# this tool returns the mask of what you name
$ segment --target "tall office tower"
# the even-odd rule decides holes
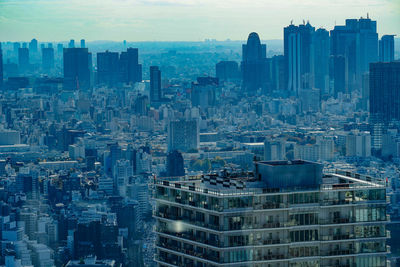
[[[239,67],[237,62],[235,61],[221,61],[216,64],[216,77],[221,81],[225,81],[234,80],[239,78]]]
[[[313,37],[315,30],[309,23],[296,26],[292,24],[284,28],[284,50],[285,62],[288,85],[288,89],[291,94],[297,94],[300,88],[314,88],[314,60]]]
[[[53,48],[53,44],[52,43],[48,43],[48,48]]]
[[[346,63],[346,59],[345,56],[338,55],[336,56],[330,56],[329,71],[330,80],[333,84],[333,93],[335,97],[337,97],[339,93],[348,93],[346,85],[347,83]]]
[[[160,101],[162,97],[161,84],[161,71],[160,71],[158,66],[150,66],[150,101],[153,102],[158,102]]]
[[[3,71],[3,55],[1,43],[0,41],[0,89],[4,88],[3,87],[3,78],[4,80]]]
[[[32,39],[30,43],[29,44],[29,51],[31,55],[35,55],[38,51],[38,41],[36,39]]]
[[[19,48],[18,51],[18,58],[19,68],[20,72],[24,72],[28,70],[30,66],[29,53],[29,49],[27,48]]]
[[[266,44],[261,44],[260,39],[257,33],[251,32],[248,37],[247,44],[242,44],[242,61],[241,66],[243,81],[243,88],[247,93],[254,94],[257,90],[261,89],[265,89],[266,85],[268,81],[267,76],[266,48]]]
[[[75,48],[75,43],[74,39],[71,39],[69,43],[68,44],[68,48]]]
[[[198,121],[194,119],[190,120],[182,120],[170,121],[168,127],[168,151],[178,150],[183,152],[187,152],[191,150],[197,150],[199,146],[199,128]]]
[[[387,63],[370,63],[370,83],[369,87],[370,91],[370,121],[372,125],[372,146],[375,152],[381,150],[381,137],[388,125],[392,123],[397,124],[400,122],[400,96],[399,92],[400,84],[400,62],[391,62]]]
[[[331,55],[337,56],[340,55],[345,57],[346,61],[346,70],[347,80],[346,87],[348,92],[350,93],[361,86],[362,75],[369,70],[369,63],[378,61],[378,35],[376,31],[376,21],[372,21],[368,16],[365,20],[364,18],[356,19],[347,19],[345,25],[335,26],[331,33]]]
[[[64,50],[63,44],[59,43],[58,45],[57,43],[57,52],[59,55],[63,54],[63,48]]]
[[[86,48],[85,41],[85,39],[81,39],[80,42],[80,47],[82,48]]]
[[[182,154],[179,151],[175,150],[168,153],[167,158],[166,168],[167,170],[167,176],[170,177],[185,176],[184,161]]]
[[[111,52],[107,51],[105,52],[97,53],[97,75],[98,83],[101,84],[105,84],[109,86],[113,86],[117,84],[119,81],[119,56],[118,52]]]
[[[223,172],[190,179],[159,178],[154,180],[155,188],[154,192],[156,204],[154,214],[156,221],[155,260],[159,266],[342,266],[386,266],[386,258],[388,253],[386,223],[387,223],[385,181],[348,172],[322,173],[322,166],[315,163],[297,160],[291,161],[256,162],[255,175],[248,173],[231,173]]]
[[[383,35],[381,38],[380,42],[379,40],[379,61],[384,62],[390,62],[394,61],[394,35]]]
[[[285,73],[286,75],[285,68],[285,58],[282,54],[277,56],[273,56],[271,59],[271,84],[272,90],[283,91],[287,89],[287,84],[285,81]]]
[[[142,65],[138,63],[138,49],[136,48],[128,48],[126,52],[122,52],[120,56],[120,71],[121,79],[123,82],[132,83],[141,82],[142,80]]]
[[[314,38],[314,69],[315,87],[321,90],[321,94],[329,94],[329,68],[330,46],[330,40],[329,33],[326,29],[320,28],[315,31]]]
[[[54,67],[54,49],[50,47],[46,48],[43,48],[42,51],[42,64],[43,70],[47,72],[51,71]]]
[[[87,48],[65,48],[63,54],[64,76],[64,86],[68,89],[76,90],[78,89],[82,89],[84,90],[90,88],[90,80],[89,57],[90,55]]]
[[[28,48],[28,46],[26,42],[23,42],[22,44],[22,48]]]

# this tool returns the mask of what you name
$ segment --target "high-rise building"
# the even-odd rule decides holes
[[[238,63],[235,61],[221,61],[216,64],[216,76],[219,80],[224,81],[234,80],[239,78],[239,70]]]
[[[321,90],[321,94],[329,94],[329,68],[330,46],[330,41],[329,32],[322,28],[315,30],[314,39],[314,69],[315,87]]]
[[[38,52],[38,41],[36,39],[32,39],[30,43],[29,44],[29,50],[30,54],[34,55],[35,54]]]
[[[352,19],[347,19],[345,25],[335,26],[331,33],[331,55],[337,56],[340,55],[345,57],[346,61],[346,69],[345,71],[347,76],[346,87],[349,93],[353,91],[361,86],[362,75],[369,70],[369,63],[376,62],[378,61],[378,35],[376,31],[376,22],[367,17],[368,18]]]
[[[179,151],[175,150],[170,152],[169,152],[167,156],[167,162],[166,166],[167,172],[167,176],[170,177],[185,176],[184,161],[182,154]]]
[[[389,123],[398,123],[400,120],[400,96],[399,92],[400,84],[400,62],[389,62],[387,63],[370,63],[370,76],[369,74],[370,81],[369,87],[370,91],[370,121],[373,126],[371,134],[372,136],[372,146],[374,150],[379,150],[381,147],[381,137]]]
[[[89,56],[91,59],[91,54],[89,53],[87,48],[65,48],[63,56],[64,70],[64,84],[67,89],[74,89],[72,90],[81,89],[88,89],[90,86],[90,79]]]
[[[18,58],[19,68],[20,72],[24,72],[28,70],[29,70],[30,66],[29,53],[29,49],[27,48],[19,48],[18,51]]]
[[[386,266],[386,256],[388,252],[386,224],[387,223],[385,181],[348,172],[340,171],[329,173],[322,173],[322,166],[314,163],[296,160],[290,161],[257,162],[255,174],[223,172],[190,179],[163,178],[155,179],[155,189],[156,247],[155,260],[159,266],[382,266]]]
[[[158,66],[150,66],[150,101],[153,102],[158,102],[160,101],[162,97],[161,86],[161,71],[160,71]]]
[[[0,89],[2,89],[3,85],[3,78],[4,80],[3,71],[3,55],[1,43],[0,41]]]
[[[75,48],[75,43],[74,39],[71,39],[69,43],[68,44],[68,48]]]
[[[394,61],[394,35],[383,35],[380,40],[379,43],[379,61],[384,62],[390,62]]]
[[[271,59],[271,84],[272,90],[283,91],[287,89],[287,84],[285,81],[286,72],[285,71],[285,57],[282,55],[276,55],[278,56],[273,56]]]
[[[82,48],[86,48],[85,41],[85,39],[81,39],[80,42],[80,47]]]
[[[108,86],[112,86],[119,82],[119,56],[118,52],[111,52],[107,51],[105,52],[97,53],[97,75],[98,83],[101,84],[107,84]]]
[[[251,32],[248,37],[247,44],[242,44],[242,61],[241,66],[243,81],[243,88],[247,93],[254,94],[257,90],[261,89],[265,89],[268,77],[267,75],[266,49],[266,45],[261,43],[260,39],[257,33]]]
[[[300,88],[313,88],[314,84],[314,61],[313,38],[315,28],[309,23],[296,26],[292,24],[284,28],[284,45],[285,67],[287,75],[288,87],[288,91],[292,94],[297,94]]]
[[[348,93],[346,85],[347,85],[346,60],[345,56],[338,55],[336,56],[330,56],[330,63],[329,68],[330,68],[329,72],[330,80],[333,84],[333,94],[337,97],[339,93]]]
[[[57,52],[59,55],[63,54],[63,48],[64,50],[63,44],[59,43],[58,45],[57,43]]]
[[[190,120],[182,120],[170,121],[168,127],[168,151],[178,150],[183,152],[187,152],[191,150],[197,150],[199,146],[199,128],[198,121],[194,119]]]
[[[52,47],[42,48],[42,66],[44,71],[51,71],[54,67],[54,50]]]
[[[142,65],[138,63],[138,49],[136,48],[128,48],[126,52],[122,52],[120,56],[120,71],[121,79],[123,82],[132,83],[141,82],[142,80]]]

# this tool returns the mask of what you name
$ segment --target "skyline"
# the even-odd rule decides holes
[[[292,19],[294,24],[300,24],[304,21],[308,21],[317,28],[323,27],[330,31],[336,25],[344,25],[346,18],[355,18],[366,17],[368,12],[370,18],[377,21],[379,35],[390,34],[400,35],[400,3],[393,0],[369,0],[365,1],[357,0],[350,1],[339,0],[335,1],[323,0],[317,2],[291,0],[281,3],[270,0],[265,1],[259,0],[253,2],[251,7],[243,0],[229,0],[222,3],[214,3],[210,0],[153,0],[95,0],[84,3],[77,0],[58,0],[54,1],[44,0],[35,1],[31,0],[1,0],[0,5],[0,33],[3,41],[20,41],[35,38],[41,41],[62,41],[72,39],[78,40],[82,38],[90,42],[99,40],[110,41],[119,41],[126,40],[130,42],[155,41],[201,41],[205,39],[228,40],[243,40],[247,37],[249,32],[258,32],[262,40],[283,39],[283,27],[289,25]]]

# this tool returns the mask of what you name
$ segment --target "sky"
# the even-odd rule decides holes
[[[251,31],[258,32],[262,40],[283,39],[283,27],[289,25],[292,19],[294,24],[299,24],[308,20],[315,28],[323,27],[329,30],[335,26],[344,24],[346,18],[355,18],[366,17],[368,12],[370,18],[377,20],[379,34],[396,34],[400,37],[400,0],[0,0],[0,41],[28,41],[35,38],[41,41],[63,41],[71,39],[79,40],[83,38],[89,41],[102,40],[123,41],[201,41],[205,39],[230,40],[245,40]]]

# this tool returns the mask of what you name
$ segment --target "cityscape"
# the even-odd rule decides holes
[[[314,24],[311,19],[296,23],[297,18],[280,27],[281,39],[274,39],[251,30],[239,40],[209,38],[201,41],[102,41],[64,38],[68,41],[43,41],[38,38],[17,41],[2,33],[0,50],[0,267],[84,267],[221,267],[225,266],[242,267],[379,267],[400,266],[400,97],[400,39],[394,33],[381,34],[380,20],[367,12],[336,22],[332,28]]]

